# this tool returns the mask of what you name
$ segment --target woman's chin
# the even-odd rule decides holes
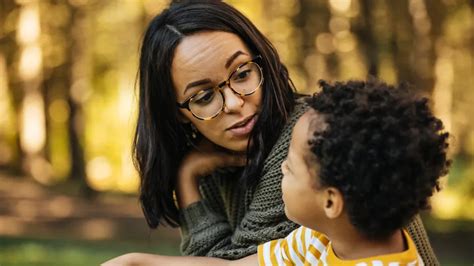
[[[236,153],[247,153],[248,139],[243,139],[241,140],[233,140],[226,143],[222,143],[226,145],[219,145],[223,148],[229,151]]]

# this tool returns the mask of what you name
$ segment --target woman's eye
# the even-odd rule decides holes
[[[202,92],[204,93],[200,93],[194,100],[195,103],[200,104],[207,104],[213,100],[215,94],[213,90],[214,89],[208,89],[205,91]]]
[[[247,70],[240,71],[235,74],[233,80],[236,81],[243,81],[247,79],[251,74],[252,70],[251,69],[247,69]]]

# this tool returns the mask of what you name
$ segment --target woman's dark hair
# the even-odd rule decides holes
[[[142,42],[139,70],[139,111],[133,146],[134,162],[141,178],[140,199],[143,211],[149,226],[154,229],[161,223],[179,226],[179,214],[173,193],[175,189],[177,172],[183,157],[189,149],[187,143],[190,127],[178,121],[178,111],[176,105],[176,98],[170,71],[175,50],[182,39],[197,32],[206,31],[221,31],[233,33],[239,36],[254,55],[262,55],[261,65],[264,79],[261,111],[257,122],[250,136],[252,145],[247,148],[247,164],[241,178],[247,188],[254,186],[258,180],[264,160],[272,148],[294,105],[294,86],[289,78],[287,69],[281,62],[275,49],[265,36],[241,13],[224,2],[209,1],[179,1],[173,3],[150,22]]]
[[[406,225],[418,211],[429,207],[428,200],[435,189],[439,190],[438,179],[447,173],[450,162],[447,158],[448,133],[443,132],[443,123],[433,115],[429,107],[427,98],[418,98],[404,85],[396,87],[373,80],[368,82],[352,81],[345,83],[336,82],[333,86],[321,80],[322,91],[308,100],[309,105],[324,117],[328,127],[321,132],[315,132],[309,143],[319,165],[318,176],[322,187],[332,186],[340,190],[344,197],[345,209],[351,223],[366,236],[375,239],[381,239],[391,235],[394,231]]]

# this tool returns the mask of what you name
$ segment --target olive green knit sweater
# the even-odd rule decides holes
[[[307,105],[298,103],[282,133],[265,162],[259,182],[255,189],[244,191],[239,189],[238,179],[241,169],[227,169],[218,171],[211,176],[201,179],[200,188],[203,199],[182,210],[180,214],[182,238],[181,250],[184,255],[205,256],[218,257],[228,259],[236,259],[256,253],[258,245],[267,241],[284,237],[299,226],[286,218],[282,199],[281,184],[282,174],[280,168],[281,163],[286,157],[292,129],[297,120],[307,110]],[[434,265],[438,264],[419,216],[418,215],[408,227],[408,231],[412,237],[422,258],[426,265]]]

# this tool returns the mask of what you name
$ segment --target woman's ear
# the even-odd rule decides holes
[[[326,215],[329,219],[333,219],[337,218],[342,214],[344,206],[344,203],[342,193],[337,189],[333,187],[329,187],[325,189],[324,196],[324,211]]]
[[[177,113],[177,118],[179,122],[184,124],[189,123],[190,123],[190,121],[186,116],[185,118],[184,114],[179,111]]]

